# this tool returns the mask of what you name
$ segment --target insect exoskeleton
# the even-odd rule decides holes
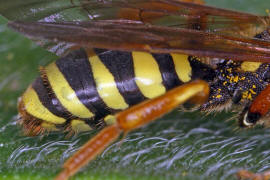
[[[62,172],[57,176],[58,180],[66,179],[73,175],[83,166],[93,159],[122,134],[142,126],[152,121],[185,103],[191,103],[198,104],[198,109],[204,112],[220,111],[226,109],[232,109],[240,112],[239,125],[243,127],[251,127],[259,123],[269,125],[262,119],[269,114],[270,105],[269,74],[270,52],[269,17],[260,16],[211,7],[203,5],[171,0],[158,1],[154,0],[134,0],[116,1],[80,1],[49,8],[32,9],[33,5],[42,7],[42,3],[29,3],[24,10],[10,12],[8,8],[0,9],[0,13],[10,19],[9,27],[35,40],[62,57],[45,67],[40,67],[40,75],[28,88],[19,101],[20,122],[23,126],[26,134],[36,135],[51,131],[67,131],[71,133],[103,128],[95,137],[90,140],[64,164]],[[267,178],[267,173],[259,176],[241,170],[238,176],[254,178],[262,177]],[[72,21],[66,16],[65,9],[73,10],[76,15]]]
[[[161,95],[173,88],[195,79],[203,79],[207,81],[213,80],[215,74],[214,70],[194,57],[178,54],[154,54],[143,52],[127,52],[103,50],[99,49],[89,50],[80,49],[75,51],[45,67],[40,67],[40,76],[29,87],[20,99],[19,104],[20,122],[23,126],[26,133],[34,135],[41,134],[46,131],[69,130],[74,132],[85,131],[99,128],[112,123],[108,115],[114,114],[131,106],[139,103],[147,99],[151,99]]]

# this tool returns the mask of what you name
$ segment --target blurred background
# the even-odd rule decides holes
[[[235,120],[225,121],[236,115],[229,112],[205,116],[199,112],[185,113],[175,110],[175,111],[151,124],[128,134],[121,143],[118,141],[112,145],[100,156],[76,175],[73,179],[178,179],[230,179],[235,178],[234,173],[243,168],[256,172],[260,172],[270,168],[270,129],[257,128],[246,131],[235,131],[236,125]],[[43,66],[56,59],[56,56],[39,47],[23,36],[10,30],[6,26],[7,20],[0,16],[0,175],[1,179],[52,179],[60,169],[64,161],[68,157],[97,132],[82,133],[67,139],[65,134],[57,133],[42,137],[27,137],[23,135],[20,127],[16,125],[17,113],[16,103],[18,98],[32,81],[38,76],[38,67]],[[266,8],[270,8],[268,0],[218,0],[206,0],[207,4],[219,7],[237,10],[264,15]]]

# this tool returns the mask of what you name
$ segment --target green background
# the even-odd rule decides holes
[[[184,113],[177,110],[170,114],[145,127],[129,133],[121,142],[117,142],[111,146],[99,157],[76,175],[73,179],[179,179],[230,179],[235,178],[234,174],[242,167],[253,171],[260,172],[270,168],[270,133],[269,129],[258,128],[250,130],[235,131],[236,125],[235,118],[231,121],[225,121],[236,116],[232,113],[219,113],[206,116],[198,112]],[[67,139],[65,134],[57,133],[42,137],[24,137],[20,127],[16,125],[17,111],[16,107],[17,99],[38,74],[38,66],[44,65],[56,59],[56,56],[37,46],[29,40],[20,35],[9,30],[6,26],[6,20],[0,16],[0,179],[52,179],[59,171],[65,159],[78,149],[84,143],[93,136],[94,132],[82,133]],[[255,0],[207,0],[207,3],[219,7],[223,7],[261,14],[265,14],[265,9],[270,8],[268,0],[263,1]]]

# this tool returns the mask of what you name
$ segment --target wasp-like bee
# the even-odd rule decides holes
[[[198,104],[197,109],[205,112],[220,111],[233,108],[241,112],[239,116],[239,127],[252,127],[257,124],[263,124],[269,127],[270,89],[270,18],[250,14],[215,8],[195,3],[172,0],[128,0],[102,1],[82,0],[59,6],[53,11],[43,8],[33,11],[32,6],[39,4],[23,3],[27,12],[25,16],[20,16],[20,12],[9,13],[9,4],[0,9],[0,13],[10,19],[9,27],[33,39],[62,57],[46,67],[40,67],[40,75],[28,88],[19,100],[18,105],[20,118],[19,122],[27,134],[36,135],[51,131],[60,131],[79,132],[102,128],[104,129],[87,143],[65,163],[63,171],[55,179],[67,179],[94,158],[122,134],[142,126],[154,120],[184,103]],[[267,178],[267,174],[257,175],[244,171],[239,171],[240,177],[256,178],[261,177]],[[74,10],[78,16],[71,19],[61,12],[66,9]]]

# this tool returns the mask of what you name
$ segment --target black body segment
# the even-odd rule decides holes
[[[184,83],[180,81],[175,70],[175,66],[174,65],[173,60],[170,54],[152,54],[152,55],[155,59],[158,64],[160,72],[161,72],[162,80],[162,84],[165,86],[166,90],[169,90],[173,88],[182,84]]]
[[[198,58],[193,56],[189,56],[188,58],[190,65],[192,69],[192,74],[191,79],[200,79],[210,82],[208,81],[212,81],[216,76],[216,73],[214,69],[208,66],[208,65],[201,62],[200,61]]]
[[[102,99],[99,95],[96,89],[96,85],[93,77],[93,73],[91,67],[89,63],[88,57],[85,51],[83,49],[74,51],[68,55],[56,61],[57,66],[71,87],[76,93],[76,94],[79,99],[90,111],[94,113],[97,118],[101,118],[113,112],[113,110],[106,106]]]
[[[114,78],[117,87],[120,93],[123,97],[125,101],[129,106],[134,105],[145,100],[146,99],[139,89],[135,81],[135,76],[132,58],[132,56],[130,52],[110,51],[108,51],[100,49],[95,49],[96,54],[97,54],[102,62],[109,70],[112,74]]]
[[[66,110],[61,104],[57,98],[55,97],[53,92],[50,88],[44,81],[46,81],[47,80],[43,80],[45,78],[44,75],[42,80],[42,78],[42,77],[38,77],[33,83],[32,86],[33,88],[36,92],[40,100],[40,101],[44,106],[46,108],[52,113],[57,116],[62,117],[66,119],[69,119],[72,115],[66,111]]]

